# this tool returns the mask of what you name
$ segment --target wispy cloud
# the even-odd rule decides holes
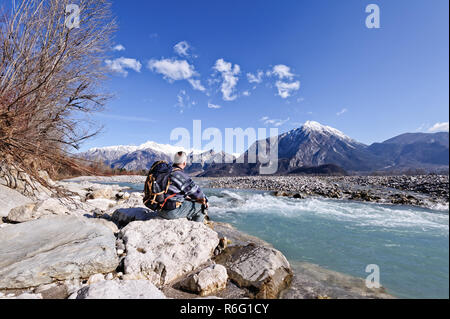
[[[274,66],[272,70],[268,72],[268,74],[277,76],[280,80],[287,78],[287,79],[292,80],[294,76],[294,75],[291,71],[290,67],[287,66],[282,64],[281,64]]]
[[[185,109],[190,107],[196,105],[196,102],[191,100],[190,96],[189,96],[185,90],[182,90],[178,93],[177,98],[177,103],[175,106],[179,108],[180,114],[183,114]]]
[[[278,90],[278,94],[281,98],[285,99],[291,96],[293,92],[298,91],[300,88],[300,83],[301,82],[297,81],[290,83],[285,82],[281,81],[277,81],[276,84],[275,84]]]
[[[105,62],[108,68],[114,72],[118,73],[124,76],[125,77],[128,75],[128,71],[125,69],[131,69],[137,72],[140,72],[142,65],[137,59],[127,58],[121,57],[113,60],[105,60]]]
[[[247,97],[251,95],[251,93],[247,90],[243,92],[242,93],[243,96],[247,96]]]
[[[208,102],[208,108],[213,109],[219,109],[222,107],[219,105],[213,104]]]
[[[267,71],[266,74],[268,76],[274,76],[278,78],[275,84],[278,90],[278,94],[281,98],[285,99],[289,97],[296,91],[300,90],[300,81],[293,81],[295,75],[291,71],[290,67],[280,64],[273,67],[272,70]],[[290,80],[292,82],[286,82]]]
[[[194,89],[200,91],[204,92],[206,89],[201,83],[201,81],[197,79],[191,79],[193,78],[189,79],[188,80],[188,81]]]
[[[449,122],[441,122],[443,123],[438,123],[434,124],[431,128],[428,129],[428,131],[433,133],[436,132],[449,132]]]
[[[347,112],[349,110],[347,108],[343,108],[343,109],[335,114],[338,116],[340,116]]]
[[[174,46],[174,51],[179,55],[184,57],[188,57],[190,55],[188,52],[190,48],[190,47],[189,43],[185,41],[182,41],[178,43]]]
[[[113,47],[113,51],[124,51],[125,49],[125,47],[121,44],[119,44]]]
[[[269,117],[265,116],[261,118],[260,121],[264,123],[264,125],[272,125],[276,127],[282,126],[284,124],[290,120],[290,118],[284,119],[286,120],[278,119],[270,119]]]
[[[213,69],[220,73],[222,76],[222,80],[221,90],[223,97],[224,101],[234,101],[238,96],[234,94],[235,88],[239,80],[238,76],[240,73],[240,66],[236,64],[233,67],[233,64],[229,62],[224,61],[223,59],[218,59]]]
[[[256,74],[248,73],[247,74],[247,78],[249,83],[255,83],[257,84],[262,83],[264,74],[264,72],[260,70],[258,70]]]
[[[164,59],[158,60],[153,59],[148,62],[147,67],[151,70],[157,73],[162,74],[165,79],[171,83],[175,81],[182,80],[187,80],[192,86],[195,90],[204,91],[206,90],[201,84],[200,80],[194,79],[193,78],[199,75],[195,70],[194,66],[190,64],[185,60],[168,59]]]

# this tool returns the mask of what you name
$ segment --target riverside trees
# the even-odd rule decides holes
[[[69,166],[78,165],[68,155],[70,150],[77,149],[82,141],[96,134],[100,129],[88,120],[90,114],[101,109],[108,96],[101,90],[101,83],[106,73],[103,62],[107,51],[111,46],[111,36],[115,29],[115,22],[111,14],[110,3],[106,0],[77,0],[78,12],[76,28],[67,23],[75,11],[67,9],[73,0],[24,0],[13,1],[9,7],[0,8],[0,161],[6,161],[23,170],[45,184],[39,177],[38,170],[58,166]]]

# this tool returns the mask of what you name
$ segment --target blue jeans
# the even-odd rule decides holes
[[[163,210],[159,212],[159,216],[165,219],[173,219],[186,218],[191,221],[199,222],[203,222],[205,215],[202,209],[202,205],[198,203],[188,201],[184,201],[181,206],[173,210],[167,211],[169,210]]]

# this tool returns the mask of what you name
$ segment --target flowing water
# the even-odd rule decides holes
[[[380,270],[380,281],[390,294],[403,298],[449,298],[449,207],[435,210],[406,206],[396,206],[326,199],[296,199],[275,197],[266,192],[206,188],[205,192],[208,196],[210,203],[209,214],[212,220],[230,223],[240,230],[265,240],[281,251],[292,262],[303,261],[319,265],[324,268],[365,279],[369,274],[365,272],[367,264],[377,264]],[[134,185],[136,189],[143,190],[142,185]]]

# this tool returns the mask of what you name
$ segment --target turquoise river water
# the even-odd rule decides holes
[[[366,265],[375,264],[379,266],[381,283],[390,294],[402,298],[449,298],[449,207],[435,210],[406,206],[397,206],[337,200],[313,198],[307,199],[295,199],[275,197],[266,192],[256,191],[217,189],[205,188],[205,192],[208,196],[210,203],[209,214],[212,220],[230,223],[243,232],[256,236],[270,243],[287,257],[290,262],[303,261],[316,264],[322,267],[357,277],[367,278]],[[133,188],[141,191],[144,186],[135,184]]]

